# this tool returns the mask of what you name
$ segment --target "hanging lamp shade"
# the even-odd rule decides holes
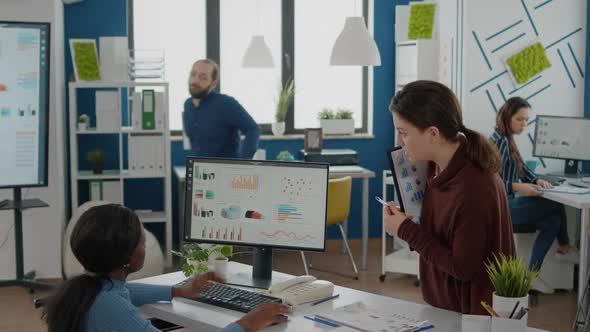
[[[342,31],[338,37],[333,47],[330,59],[330,65],[350,65],[373,66],[380,66],[381,63],[379,51],[375,42],[367,30],[363,17],[347,17]]]
[[[260,35],[254,35],[242,59],[242,67],[257,68],[270,68],[274,67],[274,62],[272,57],[271,52],[264,39],[264,36]]]

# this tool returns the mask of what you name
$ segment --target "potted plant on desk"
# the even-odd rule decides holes
[[[172,251],[173,254],[186,260],[182,267],[182,270],[185,276],[188,277],[206,272],[209,270],[209,263],[212,259],[215,271],[218,275],[222,276],[226,273],[228,260],[233,254],[233,247],[228,245],[212,245],[210,246],[193,243],[191,244],[184,244],[182,252]]]
[[[528,308],[529,300],[529,291],[534,280],[538,275],[538,270],[528,271],[520,258],[500,254],[486,263],[486,270],[495,290],[493,294],[493,302],[492,306],[499,315],[506,318],[510,315],[518,302],[520,307]],[[527,319],[528,315],[523,319]]]
[[[322,129],[324,134],[338,134],[343,135],[354,134],[355,126],[354,127],[353,111],[346,109],[338,109],[336,112],[328,108],[324,108],[318,115]]]
[[[294,98],[295,91],[294,82],[291,78],[285,82],[285,84],[281,87],[278,99],[276,112],[275,117],[276,122],[272,124],[271,130],[275,136],[282,136],[285,131],[285,125],[286,117],[287,113],[293,102]]]

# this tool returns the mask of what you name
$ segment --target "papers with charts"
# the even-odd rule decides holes
[[[329,313],[316,314],[316,317],[333,322],[341,326],[347,327],[357,331],[376,332],[404,332],[415,331],[423,327],[430,325],[427,321],[421,321],[398,313],[385,311],[374,307],[368,306],[362,302],[356,302],[345,306],[340,307]]]

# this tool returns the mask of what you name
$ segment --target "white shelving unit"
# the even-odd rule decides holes
[[[408,244],[404,241],[398,238],[394,237],[393,246],[392,248],[393,252],[387,255],[387,239],[388,235],[385,231],[383,220],[382,221],[382,268],[380,278],[382,282],[385,280],[386,272],[401,273],[419,276],[419,256],[417,252],[410,250]],[[387,186],[395,186],[390,170],[383,170],[383,181],[382,196],[385,201],[388,201],[387,194]],[[394,200],[398,205],[397,197],[394,193]]]
[[[79,181],[104,180],[119,181],[121,190],[121,196],[125,205],[125,179],[163,179],[164,185],[162,189],[164,198],[164,211],[151,211],[135,210],[142,223],[165,223],[165,235],[164,254],[167,266],[171,266],[172,232],[172,217],[170,139],[168,119],[168,82],[111,82],[102,81],[98,82],[69,82],[69,113],[71,192],[72,212],[84,202],[79,202]],[[117,130],[99,130],[91,128],[81,131],[77,127],[77,121],[79,114],[77,99],[78,89],[118,89],[119,97],[123,96],[123,101],[127,101],[129,117],[131,117],[132,88],[147,88],[156,89],[163,92],[164,107],[155,112],[165,112],[163,128],[154,130],[140,130],[124,125],[121,119],[121,127]],[[125,161],[128,161],[128,153],[124,156],[123,149],[123,142],[126,136],[127,140],[131,134],[148,134],[161,136],[165,142],[163,150],[159,152],[164,155],[165,166],[163,172],[159,174],[141,175],[131,174],[128,169],[124,169]],[[119,169],[105,169],[102,174],[93,174],[91,170],[79,170],[78,140],[81,135],[116,135],[118,139],[118,151]]]

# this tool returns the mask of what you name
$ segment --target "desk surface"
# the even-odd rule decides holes
[[[329,171],[331,176],[350,176],[354,178],[375,178],[375,173],[370,170],[357,165],[343,165],[341,166],[330,166]],[[186,170],[185,166],[174,166],[173,168],[175,176],[182,181],[186,178]]]
[[[328,312],[338,307],[358,301],[362,301],[369,305],[385,308],[389,310],[431,322],[435,327],[432,331],[456,332],[461,330],[461,314],[428,306],[368,293],[343,287],[336,286],[334,293],[341,295],[338,299],[315,306],[305,305],[296,307],[287,324],[267,328],[265,331],[328,331],[334,328],[305,319],[303,315],[313,315]],[[162,303],[145,305],[140,308],[145,314],[169,321],[199,331],[215,331],[240,318],[244,314],[226,309],[183,299],[175,299],[170,303]],[[175,284],[185,278],[180,272],[176,272],[155,277],[137,280],[137,282],[166,285]],[[247,277],[251,272],[251,267],[240,263],[230,262],[227,273]],[[279,281],[290,278],[290,275],[274,272],[272,277]],[[541,331],[533,328],[528,331]]]
[[[590,208],[590,194],[574,194],[554,192],[547,191],[544,192],[542,197],[569,206],[580,209],[586,209]]]

